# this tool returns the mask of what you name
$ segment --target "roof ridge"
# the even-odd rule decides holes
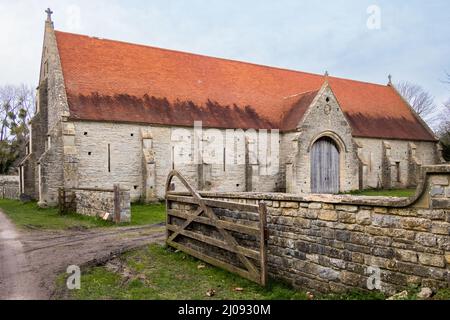
[[[305,91],[291,95],[283,97],[283,100],[285,100],[297,97],[303,95],[307,94],[308,93],[317,92],[321,89],[319,88],[315,89]]]
[[[122,44],[141,47],[163,51],[199,57],[225,61],[265,68],[297,73],[314,76],[321,78],[325,78],[326,76],[316,73],[297,70],[289,69],[286,67],[280,67],[251,62],[220,57],[211,56],[209,55],[190,52],[153,46],[149,45],[129,42],[125,41],[110,39],[87,35],[55,30],[56,33],[68,34],[74,36],[83,37],[100,41],[112,42]],[[331,76],[327,76],[328,79],[333,79],[342,80],[385,87],[388,86],[376,83],[340,77]]]

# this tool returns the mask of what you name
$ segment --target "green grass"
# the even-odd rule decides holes
[[[62,216],[58,214],[58,210],[55,208],[50,208],[42,209],[38,207],[36,202],[23,203],[15,200],[0,200],[0,207],[5,214],[18,226],[24,228],[29,227],[43,229],[60,229],[83,228],[108,227],[114,225],[110,222],[104,221],[104,220],[91,217],[74,214],[70,214]]]
[[[378,196],[397,197],[410,197],[414,195],[416,191],[416,189],[392,189],[384,190],[370,189],[372,190],[352,191],[347,194],[366,196]]]
[[[438,300],[450,300],[450,288],[448,289],[443,289],[439,290],[433,298],[433,299]]]
[[[94,267],[83,273],[81,281],[81,290],[71,291],[69,298],[76,299],[138,299],[163,300],[184,299],[190,300],[217,299],[249,299],[253,300],[270,299],[306,299],[306,294],[294,291],[282,284],[272,283],[265,289],[252,282],[223,270],[205,264],[180,252],[175,252],[160,245],[153,244],[146,248],[128,253],[122,256],[121,260],[131,275],[127,282],[120,274],[109,271],[104,267]],[[215,289],[216,293],[213,297],[207,297],[206,292],[211,289]],[[65,284],[64,277],[58,281],[60,286]],[[237,292],[234,288],[243,288],[243,292]],[[206,266],[201,269],[197,268],[200,264]]]
[[[158,223],[165,222],[166,217],[165,208],[165,204],[161,203],[157,203],[155,204],[150,204],[146,205],[142,204],[132,204],[131,209],[132,214],[131,221],[131,225],[139,225],[154,224]]]
[[[297,291],[284,284],[273,281],[265,288],[231,273],[206,264],[181,252],[177,252],[159,245],[153,244],[144,249],[131,252],[121,256],[120,260],[128,276],[124,277],[125,272],[114,273],[105,267],[94,267],[82,272],[81,289],[69,292],[65,288],[65,274],[59,277],[58,283],[60,298],[87,300],[95,299],[134,300],[158,300],[162,299],[169,300],[179,299],[184,300],[206,300],[210,299],[237,300],[307,300],[307,294],[302,291]],[[368,293],[356,290],[346,295],[325,295],[314,297],[318,299],[342,299],[346,300],[365,299],[385,299],[384,295],[377,293]],[[213,288],[216,292],[213,297],[208,297],[206,293]],[[236,288],[242,288],[244,291],[237,291]],[[200,264],[205,267],[199,269]]]
[[[67,229],[86,228],[113,227],[117,226],[111,222],[105,221],[99,218],[85,216],[77,214],[59,215],[57,208],[48,208],[42,209],[38,207],[36,202],[23,203],[15,200],[0,200],[0,207],[3,211],[17,226],[25,228],[52,229],[57,229],[62,230]],[[152,205],[133,204],[131,208],[132,214],[132,223],[122,224],[118,226],[140,225],[159,223],[165,221],[165,206],[162,204],[150,204]]]

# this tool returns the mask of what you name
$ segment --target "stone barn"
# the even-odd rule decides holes
[[[166,176],[175,168],[201,190],[242,192],[247,191],[301,193],[338,193],[357,189],[415,187],[420,166],[442,163],[438,141],[430,129],[399,94],[391,83],[383,85],[271,67],[56,31],[49,15],[46,22],[36,108],[27,155],[20,165],[20,191],[39,200],[41,204],[55,205],[59,188],[110,188],[116,183],[129,190],[132,200],[153,201],[164,197]],[[233,138],[218,143],[220,136]]]

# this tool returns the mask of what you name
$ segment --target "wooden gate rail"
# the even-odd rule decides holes
[[[75,209],[75,198],[76,198],[75,194],[72,190],[63,188],[59,188],[58,191],[58,213],[61,215],[65,215],[69,213],[73,213]]]
[[[169,174],[166,185],[167,238],[166,242],[168,245],[206,262],[234,273],[265,286],[267,282],[267,243],[266,220],[267,211],[266,206],[262,201],[259,205],[245,204],[207,199],[201,197],[199,193],[195,190],[179,172],[174,170]],[[245,268],[242,268],[230,263],[208,255],[184,244],[176,241],[180,235],[227,251],[235,254]],[[259,220],[258,227],[246,225],[224,220],[219,218],[212,208],[218,208],[253,213],[259,215]],[[260,245],[259,250],[257,250],[240,245],[230,231],[236,232],[241,234],[255,236],[259,241]],[[193,222],[211,227],[215,227],[223,239],[220,239],[187,229]],[[171,184],[174,177],[178,178],[192,196],[183,196],[170,194]],[[188,213],[185,211],[171,208],[170,203],[172,202],[197,205],[198,207],[193,214]],[[181,225],[172,224],[172,217],[185,220]],[[250,259],[259,261],[260,266],[259,271],[255,264]]]

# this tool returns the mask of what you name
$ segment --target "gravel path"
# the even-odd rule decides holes
[[[164,241],[165,229],[163,224],[146,226],[96,229],[81,231],[66,231],[18,230],[0,210],[0,299],[51,299],[55,289],[55,280],[59,274],[65,272],[68,266],[72,265],[83,266],[100,264],[123,252],[152,243]]]

